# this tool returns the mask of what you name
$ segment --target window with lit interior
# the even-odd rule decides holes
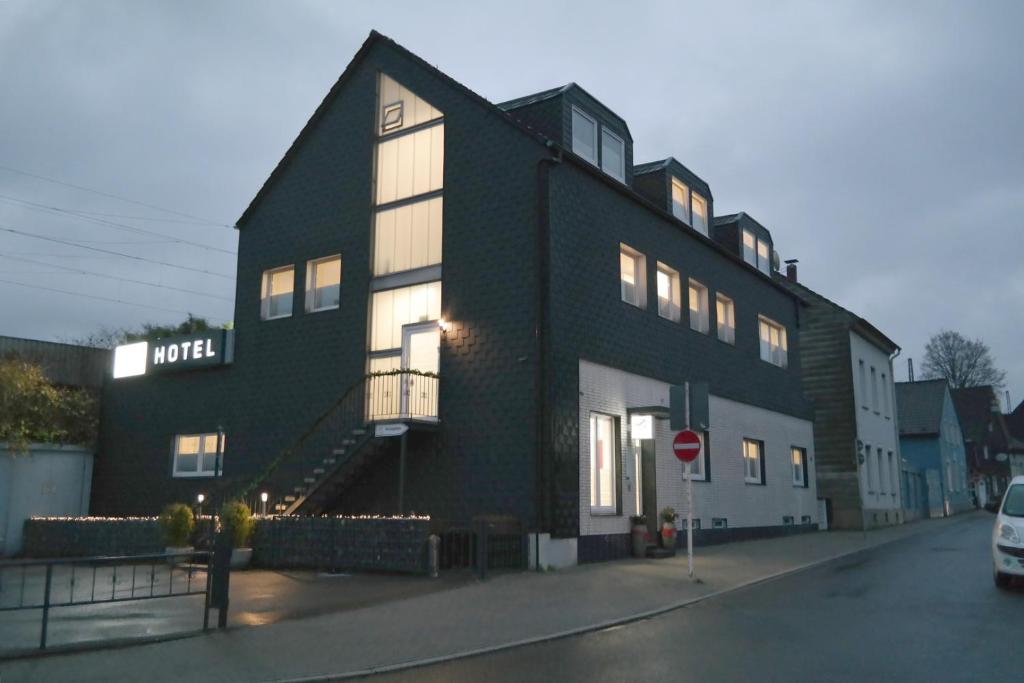
[[[766,274],[770,274],[771,270],[770,253],[770,246],[768,242],[758,239],[757,242],[757,266],[760,271]]]
[[[720,293],[716,293],[716,313],[717,335],[719,340],[731,344],[735,344],[735,314],[733,301],[728,297]]]
[[[678,272],[658,261],[657,268],[658,310],[659,316],[675,322],[681,321],[681,293],[680,276]]]
[[[262,277],[261,292],[261,317],[264,321],[291,316],[294,296],[294,265],[265,271]]]
[[[706,236],[708,235],[708,217],[707,202],[705,198],[693,191],[692,196],[692,227],[699,232]]]
[[[622,301],[641,308],[646,307],[646,297],[645,284],[646,280],[645,257],[637,251],[624,244],[620,244],[620,291]]]
[[[706,287],[695,280],[689,279],[689,318],[690,328],[701,333],[708,333],[710,325],[709,322],[709,312],[708,291]]]
[[[223,470],[223,465],[218,466],[218,458],[222,459],[225,441],[223,436],[216,433],[180,435],[175,436],[174,445],[173,477],[212,477]]]
[[[797,447],[791,447],[791,461],[793,480],[793,485],[797,487],[807,487],[807,455],[805,449]]]
[[[762,441],[744,438],[743,443],[744,475],[744,482],[751,484],[764,484],[764,471],[763,467],[764,451],[764,445]]]
[[[690,222],[690,207],[689,190],[688,186],[678,179],[674,177],[672,179],[672,214],[677,218],[689,224]]]
[[[760,354],[760,359],[785,369],[788,365],[788,346],[786,329],[774,321],[763,316],[759,316]]]
[[[305,308],[306,312],[315,312],[339,308],[340,302],[341,260],[340,254],[329,257],[308,261],[306,271],[306,293]]]
[[[590,418],[590,466],[591,472],[590,483],[591,513],[596,514],[616,514],[616,478],[618,451],[616,440],[616,420],[611,416],[593,413]]]
[[[742,230],[742,246],[743,260],[751,266],[757,267],[756,243],[756,239],[753,233],[747,230]]]

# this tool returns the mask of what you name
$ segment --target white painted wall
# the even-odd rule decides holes
[[[32,444],[27,453],[12,454],[4,444],[0,444],[0,554],[10,556],[20,552],[24,521],[33,516],[47,516],[88,515],[93,460],[92,451],[84,447]]]
[[[812,422],[719,397],[711,393],[710,402],[711,481],[693,481],[694,517],[700,520],[702,529],[712,529],[712,517],[727,518],[729,527],[782,525],[784,515],[792,515],[797,525],[805,515],[815,524],[818,520]],[[635,487],[636,473],[628,426],[627,409],[645,406],[668,406],[670,384],[586,361],[580,361],[580,397],[579,402],[580,446],[580,535],[629,533],[629,515],[637,514]],[[622,510],[620,515],[596,515],[590,513],[590,415],[592,411],[618,416],[621,426],[622,477],[618,483],[622,492]],[[682,465],[674,456],[671,445],[674,435],[667,420],[655,420],[658,508],[672,506],[685,518],[686,492]],[[742,442],[744,437],[765,441],[765,486],[745,484],[743,471]],[[793,486],[790,452],[792,445],[807,449],[809,485],[805,488]],[[682,529],[685,520],[681,519],[677,526]]]
[[[850,336],[852,375],[854,379],[857,438],[863,444],[870,445],[872,458],[877,458],[877,449],[882,448],[886,477],[882,478],[875,468],[877,461],[869,469],[867,461],[860,463],[859,469],[861,496],[865,513],[869,515],[876,511],[890,514],[890,523],[895,522],[902,507],[901,492],[900,456],[894,384],[891,362],[887,353],[852,330]],[[871,367],[875,368],[878,388],[876,401],[872,390]],[[892,452],[893,468],[888,465],[888,452]],[[864,363],[863,382],[860,370],[860,360]]]

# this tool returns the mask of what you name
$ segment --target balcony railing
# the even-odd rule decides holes
[[[438,395],[439,377],[432,373],[425,373],[415,370],[396,370],[378,374],[371,374],[366,377],[366,422],[409,419],[436,421],[438,417]]]

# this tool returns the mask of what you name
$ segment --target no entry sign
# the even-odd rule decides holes
[[[696,432],[688,429],[677,433],[673,441],[673,450],[677,458],[684,463],[688,463],[693,461],[699,456],[701,448],[700,438]]]

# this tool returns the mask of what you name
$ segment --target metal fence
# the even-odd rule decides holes
[[[50,609],[142,600],[205,595],[202,624],[204,630],[208,629],[212,574],[208,567],[213,555],[205,550],[188,552],[110,557],[93,557],[38,560],[20,560],[0,562],[0,613],[18,610],[41,610],[39,649],[46,649]]]
[[[528,553],[524,528],[519,520],[508,518],[476,519],[471,524],[450,526],[441,534],[438,560],[439,568],[443,570],[472,568],[481,579],[485,579],[489,570],[500,569],[520,570],[526,568],[528,561]]]

